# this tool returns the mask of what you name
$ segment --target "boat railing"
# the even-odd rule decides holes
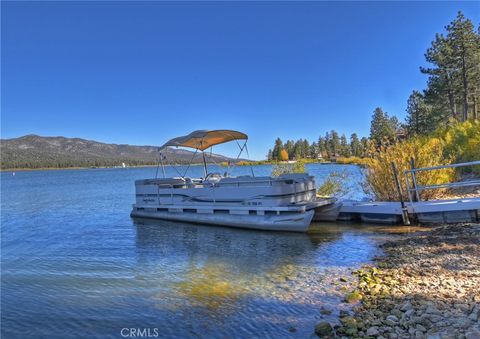
[[[274,182],[278,182],[287,181],[292,179],[270,179],[266,180],[258,180],[242,181],[238,181],[230,183],[223,183],[223,185],[233,184],[240,188],[240,184],[251,183],[267,183],[269,184],[264,186],[272,186]],[[175,203],[174,202],[174,194],[175,186],[183,186],[181,184],[157,183],[157,200],[159,205],[161,204],[160,197],[160,191],[161,187],[170,188],[170,196],[171,204]],[[213,182],[191,183],[185,182],[185,186],[189,188],[194,187],[199,187],[206,188],[211,187],[213,190],[213,201],[215,204],[215,188],[222,187],[217,183]],[[297,200],[297,189],[296,184],[304,183],[308,181],[304,179],[305,180],[298,181],[298,179],[293,181],[294,187],[294,195],[295,203]]]
[[[453,188],[473,186],[480,186],[480,178],[476,178],[472,180],[460,181],[453,182],[441,184],[427,185],[418,185],[417,180],[416,174],[419,172],[438,170],[452,168],[476,166],[480,166],[480,161],[476,161],[461,163],[437,166],[419,168],[415,168],[413,158],[411,164],[411,169],[404,171],[404,174],[406,183],[407,191],[410,202],[417,201],[421,201],[421,196],[420,192],[426,190],[444,188]]]
[[[264,186],[271,186],[277,182],[285,182],[292,181],[292,179],[268,179],[264,180],[241,180],[229,182],[224,182],[220,183],[216,182],[185,182],[183,185],[189,188],[194,187],[210,187],[235,186],[239,187],[245,184],[252,184],[267,183],[269,184]],[[165,187],[174,189],[176,185],[177,186],[183,186],[179,183],[175,184],[161,183],[155,183],[159,187]],[[299,180],[297,179],[292,183],[297,184],[304,183],[309,180]]]

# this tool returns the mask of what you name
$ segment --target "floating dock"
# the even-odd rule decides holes
[[[447,200],[436,200],[416,202],[409,202],[405,203],[410,216],[419,223],[427,225],[438,224],[466,222],[480,222],[480,197],[476,198],[455,199]],[[400,202],[372,202],[350,201],[343,201],[337,221],[359,221],[367,223],[390,224],[398,224],[402,223],[402,208]]]

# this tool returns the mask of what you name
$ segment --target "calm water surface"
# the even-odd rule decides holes
[[[339,225],[313,225],[308,234],[251,231],[214,227],[130,219],[129,214],[134,198],[133,180],[155,176],[155,168],[17,172],[14,177],[11,172],[1,173],[1,255],[1,338],[50,337],[120,337],[122,328],[150,329],[152,335],[158,332],[161,337],[203,338],[208,337],[308,337],[312,335],[314,324],[322,317],[320,307],[333,308],[332,320],[344,305],[340,302],[344,294],[337,278],[350,274],[350,269],[368,261],[376,254],[376,232]],[[308,165],[309,172],[317,176],[319,182],[331,171],[347,170],[352,177],[350,198],[362,198],[358,182],[362,174],[356,166]],[[254,167],[255,175],[268,175],[272,169],[268,166]],[[239,167],[234,175],[250,173],[248,167]],[[175,169],[168,168],[169,175],[175,175]],[[201,167],[194,167],[193,172],[201,172]]]

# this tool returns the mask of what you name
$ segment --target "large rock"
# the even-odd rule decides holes
[[[323,322],[319,322],[315,327],[315,334],[320,337],[323,338],[333,337],[333,329],[330,323],[326,321],[321,321]]]

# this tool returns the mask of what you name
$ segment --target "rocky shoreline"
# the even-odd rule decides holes
[[[480,339],[480,224],[462,224],[436,227],[427,232],[418,232],[390,240],[381,245],[384,255],[375,259],[375,266],[365,266],[353,273],[358,277],[358,284],[346,295],[346,300],[354,304],[352,313],[340,312],[340,325],[332,325],[326,322],[320,322],[314,330],[317,335],[324,338],[332,337],[361,338],[425,338],[432,339],[455,338]]]

